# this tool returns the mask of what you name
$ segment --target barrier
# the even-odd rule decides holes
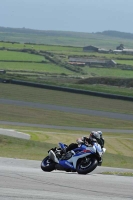
[[[89,95],[94,96],[107,98],[114,99],[124,100],[129,101],[133,101],[133,97],[127,96],[118,95],[105,93],[99,92],[89,91],[87,90],[75,89],[64,87],[50,85],[37,83],[23,81],[17,80],[11,79],[13,80],[4,79],[0,82],[7,83],[15,84],[20,85],[21,85],[34,87],[47,89],[68,92],[79,94]]]

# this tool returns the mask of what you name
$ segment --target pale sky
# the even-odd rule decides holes
[[[0,0],[0,26],[6,27],[21,28],[23,27],[32,29],[45,30],[57,30],[66,31],[87,32],[89,33],[94,32],[101,32],[107,30],[115,30],[125,32],[133,33],[133,0]]]

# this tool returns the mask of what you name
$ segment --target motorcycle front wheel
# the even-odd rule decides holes
[[[48,155],[47,157],[42,160],[41,164],[41,168],[43,171],[50,172],[54,170],[55,168],[55,164],[57,164],[53,162],[49,157]]]
[[[98,164],[98,160],[97,159],[92,157],[93,158],[88,159],[87,161],[84,159],[79,160],[78,164],[77,165],[76,170],[78,174],[86,174],[91,172],[96,168]]]

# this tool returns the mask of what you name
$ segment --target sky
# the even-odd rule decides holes
[[[26,28],[42,30],[56,30],[65,31],[86,32],[90,33],[95,32],[101,32],[107,30],[114,30],[124,32],[133,33],[133,0],[0,0],[0,26],[6,27],[21,28],[25,27]]]

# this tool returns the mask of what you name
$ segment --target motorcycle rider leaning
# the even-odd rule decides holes
[[[79,145],[84,144],[87,146],[92,145],[93,145],[94,142],[98,142],[96,143],[100,144],[101,148],[105,147],[104,146],[104,138],[102,136],[102,132],[100,131],[91,131],[90,135],[88,136],[90,137],[85,137],[85,136],[81,138],[79,138],[75,141],[78,143],[71,143],[65,150],[65,152],[67,152],[76,148],[78,148]]]
[[[105,147],[104,146],[104,138],[102,136],[102,132],[100,131],[91,131],[90,135],[88,136],[90,137],[85,137],[79,138],[75,141],[78,143],[71,143],[68,147],[67,145],[66,149],[65,149],[60,152],[62,153],[60,154],[65,153],[74,149],[78,148],[81,144],[85,144],[87,146],[93,145],[96,141],[99,145],[100,143],[101,148]],[[100,162],[102,163],[102,158]]]

